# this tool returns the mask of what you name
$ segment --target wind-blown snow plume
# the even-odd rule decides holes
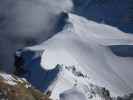
[[[48,38],[55,34],[57,30],[61,12],[66,12],[70,11],[73,5],[71,1],[71,0],[27,0],[11,0],[13,1],[7,0],[1,0],[0,7],[0,47],[1,53],[0,51],[0,56],[2,59],[1,61],[0,59],[0,64],[5,67],[6,65],[7,67],[10,66],[11,68],[13,61],[13,53],[18,49],[23,47],[27,45],[32,45],[41,41],[47,40]],[[6,70],[10,71],[12,69],[8,68]]]
[[[19,37],[23,39],[24,37],[26,38],[30,37],[28,38],[34,37],[35,39],[36,35],[38,38],[40,34],[45,34],[45,36],[46,36],[52,32],[58,19],[57,15],[64,11],[68,11],[71,10],[72,6],[72,2],[69,0],[64,0],[66,1],[60,0],[23,0],[15,1],[17,0],[9,1],[6,0],[2,2],[1,3],[0,5],[2,5],[1,10],[1,18],[3,18],[5,22],[4,25],[1,26],[1,31],[4,32],[3,34],[9,37]],[[4,7],[3,5],[4,3]]]

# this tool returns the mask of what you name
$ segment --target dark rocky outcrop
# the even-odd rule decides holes
[[[30,85],[25,79],[16,77],[16,76],[8,74],[1,72],[0,73],[0,100],[51,100],[48,95],[41,92]]]

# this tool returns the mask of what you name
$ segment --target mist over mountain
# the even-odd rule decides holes
[[[62,26],[63,28],[63,22],[61,16],[61,12],[66,12],[70,11],[73,6],[73,5],[71,0],[65,0],[67,1],[61,0],[51,0],[38,0],[40,1],[34,0],[25,0],[21,1],[13,0],[12,1],[8,0],[2,0],[0,4],[0,42],[0,48],[2,52],[1,51],[0,55],[2,58],[0,62],[1,65],[6,66],[7,66],[7,71],[11,71],[12,70],[11,66],[13,66],[13,55],[17,49],[27,46],[39,43],[46,40],[52,36],[61,29]],[[8,60],[8,64],[6,63]]]
[[[64,18],[61,17],[61,13],[64,12],[72,12],[85,17],[91,20],[115,26],[127,32],[132,32],[132,1],[130,0],[123,1],[119,0],[107,0],[109,1],[103,0],[64,0],[66,1],[60,0],[40,0],[38,1],[34,0],[30,0],[26,1],[26,0],[21,1],[13,0],[12,1],[8,0],[1,0],[0,9],[0,30],[1,38],[0,36],[1,45],[1,49],[2,53],[0,54],[2,58],[0,64],[3,65],[10,67],[8,66],[13,66],[13,62],[12,57],[14,53],[17,49],[22,48],[26,46],[37,44],[42,42],[46,40],[62,29],[63,25],[62,23],[63,23]],[[7,68],[7,72],[8,71],[12,70],[9,68]],[[9,62],[9,64],[6,64],[5,60]]]
[[[27,67],[31,74],[30,75],[26,75],[27,79],[36,86],[41,89],[53,91],[51,97],[54,98],[58,98],[59,100],[59,95],[68,90],[78,85],[81,90],[80,91],[83,89],[82,93],[86,95],[88,94],[84,93],[84,91],[87,91],[82,87],[85,85],[85,87],[91,88],[91,86],[85,84],[94,84],[95,84],[102,87],[106,87],[110,92],[111,96],[121,96],[125,94],[132,93],[132,58],[125,57],[127,58],[117,56],[112,52],[108,46],[115,45],[132,45],[133,40],[132,39],[132,35],[127,33],[125,33],[114,27],[109,26],[104,24],[100,24],[86,19],[84,17],[78,16],[74,14],[69,13],[67,14],[68,18],[66,21],[66,24],[62,31],[58,33],[51,38],[44,42],[39,45],[24,48],[24,52],[26,50],[34,52],[33,57],[30,58],[31,60],[28,59],[28,65],[26,64]],[[67,72],[67,67],[65,67],[61,66],[61,68],[58,73],[58,71],[56,65],[59,65],[58,64],[66,66],[68,66],[68,70],[70,65],[71,66],[75,65],[74,69],[72,66],[72,75],[69,69]],[[79,70],[82,74],[80,74],[83,79],[74,75],[79,72],[74,70]],[[47,85],[43,86],[44,82],[46,84],[43,80],[47,80]],[[91,78],[85,78],[84,74],[85,74]],[[38,76],[34,76],[38,71]],[[29,69],[28,66],[33,66]],[[101,92],[103,90],[99,90],[101,94]],[[48,78],[49,74],[51,77]],[[78,95],[76,94],[78,93],[74,94],[72,95]],[[23,56],[23,52],[22,50],[22,54]],[[76,83],[77,85],[75,86]]]
[[[133,12],[132,14],[133,5],[131,0],[11,0],[1,0],[0,7],[0,61],[1,69],[9,73],[15,72],[14,74],[25,78],[34,86],[41,91],[49,94],[50,92],[50,97],[54,100],[71,100],[71,98],[74,100],[96,100],[100,98],[102,100],[120,100],[116,97],[122,98],[122,100],[126,100],[124,97],[132,99],[133,87],[132,82],[133,84],[132,72],[133,58],[133,34]]]

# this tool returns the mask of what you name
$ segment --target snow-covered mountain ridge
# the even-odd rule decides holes
[[[78,71],[75,66],[70,66],[56,65],[60,67],[60,72],[58,74],[58,78],[57,76],[56,82],[49,87],[49,90],[53,91],[52,92],[51,98],[55,99],[55,98],[59,99],[64,100],[64,97],[61,95],[67,94],[66,91],[73,91],[79,91],[79,94],[84,94],[81,96],[83,96],[82,100],[90,100],[90,99],[94,100],[98,98],[105,99],[109,99],[107,100],[111,99],[109,91],[104,88],[97,86],[93,84],[90,83],[92,82],[91,78],[90,78],[81,71]],[[76,98],[75,96],[75,100],[77,98],[77,100],[79,99],[80,100],[77,96]],[[67,97],[68,100],[69,100],[68,98],[70,97]],[[68,93],[69,96],[69,92]]]
[[[86,74],[91,78],[91,83],[101,87],[104,87],[110,91],[111,96],[121,96],[133,92],[133,87],[132,82],[133,84],[132,71],[132,64],[133,66],[132,58],[126,57],[127,58],[117,56],[112,52],[108,46],[115,45],[132,45],[133,43],[133,37],[131,34],[125,33],[114,27],[109,26],[104,24],[100,24],[92,21],[89,21],[83,17],[72,14],[71,13],[67,14],[64,13],[68,18],[65,26],[63,30],[60,32],[54,35],[53,37],[46,41],[38,45],[31,47],[27,47],[23,49],[23,52],[27,51],[31,51],[36,53],[32,56],[30,61],[26,68],[30,66],[34,68],[29,68],[31,72],[30,78],[28,75],[29,80],[39,87],[43,89],[43,81],[45,85],[44,79],[45,80],[50,74],[44,74],[47,73],[54,73],[53,78],[53,80],[49,83],[48,81],[48,86],[44,87],[47,88],[53,87],[55,86],[50,84],[57,84],[57,89],[53,90],[53,93],[54,97],[59,96],[59,91],[63,92],[63,90],[65,91],[69,89],[73,86],[73,78],[71,74],[72,73],[67,73],[67,70],[61,71],[62,75],[58,74],[60,71],[55,66],[58,64],[62,64],[68,66],[70,66],[75,65],[77,70],[79,70]],[[69,82],[64,82],[64,78],[69,78]],[[59,76],[59,78],[57,82],[55,81],[58,76]],[[87,83],[85,82],[87,81],[83,80],[80,82]],[[36,72],[38,75],[35,76]],[[64,88],[59,88],[59,87],[63,87]],[[65,71],[65,74],[63,74],[64,72]],[[39,73],[37,71],[39,70]],[[32,66],[34,65],[35,67]],[[39,68],[41,69],[40,71]]]

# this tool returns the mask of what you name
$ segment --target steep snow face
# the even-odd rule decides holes
[[[49,86],[48,90],[52,91],[51,98],[54,99],[54,98],[59,99],[59,95],[63,92],[74,87],[80,88],[80,90],[82,90],[84,85],[87,87],[89,87],[88,78],[89,77],[84,78],[84,76],[78,76],[78,74],[73,75],[75,74],[73,73],[75,73],[77,69],[73,70],[70,69],[70,66],[66,67],[68,66],[60,66],[61,68],[60,67],[60,72],[59,72],[57,77],[54,83]],[[83,93],[84,93],[84,91],[80,92]],[[76,67],[71,67],[74,68]]]
[[[87,19],[86,19],[82,17],[77,16],[73,14],[70,14],[69,17],[68,21],[71,22],[72,22],[73,27],[76,34],[83,38],[93,39],[94,41],[99,42],[101,42],[98,44],[107,45],[129,45],[133,43],[133,39],[132,38],[133,36],[129,34],[126,34],[118,29],[114,27],[109,26],[101,23],[102,24],[99,24],[95,22],[89,20],[88,22]]]
[[[97,98],[101,98],[101,100],[104,100],[104,98],[110,98],[110,93],[107,97],[106,93],[108,92],[109,93],[107,90],[101,87],[97,86],[91,83],[93,82],[91,78],[81,70],[78,70],[76,66],[70,66],[60,65],[55,66],[61,69],[60,70],[57,77],[56,76],[56,80],[49,86],[48,90],[51,91],[52,91],[51,98],[55,100],[57,99],[58,100],[72,100],[70,99],[79,100],[88,100],[90,99],[95,100],[96,97],[96,99],[97,100]]]
[[[130,34],[125,33],[113,27],[102,24],[99,24],[88,20],[82,17],[74,15],[75,14],[69,14],[68,24],[64,27],[64,30],[60,32],[51,38],[47,41],[39,45],[32,47],[24,48],[35,51],[41,50],[46,50],[46,52],[44,51],[43,56],[42,54],[41,64],[44,69],[52,69],[48,67],[49,62],[52,62],[49,64],[53,67],[56,64],[64,64],[68,63],[72,61],[78,65],[77,69],[78,68],[82,69],[85,72],[93,79],[93,83],[97,84],[100,86],[105,87],[111,91],[111,94],[116,95],[122,95],[128,93],[133,92],[133,87],[132,82],[133,84],[132,72],[133,68],[131,67],[133,63],[131,58],[122,58],[117,56],[113,54],[109,48],[106,46],[115,45],[123,45],[121,44],[128,45],[132,45],[133,43],[133,36]],[[59,54],[59,59],[58,57]],[[70,60],[65,60],[68,59]]]
[[[104,23],[115,26],[127,32],[132,32],[133,34],[133,28],[132,30],[133,24],[132,18],[133,18],[132,12],[133,4],[132,6],[133,1],[131,0],[101,0],[73,0],[74,4],[74,7],[76,14],[83,16],[91,20],[93,20],[99,22]]]
[[[45,52],[43,56],[44,57],[41,62],[41,65],[46,66],[44,68],[47,70],[53,69],[57,64],[63,64],[69,66],[75,65],[78,66],[78,65],[77,61],[73,58],[74,57],[70,55],[70,53],[62,49],[63,50],[56,50],[56,52],[55,52],[54,48],[53,50],[47,50],[49,51],[45,50]]]
[[[60,100],[87,100],[84,95],[84,93],[83,95],[80,91],[73,89],[66,91],[60,95]]]

